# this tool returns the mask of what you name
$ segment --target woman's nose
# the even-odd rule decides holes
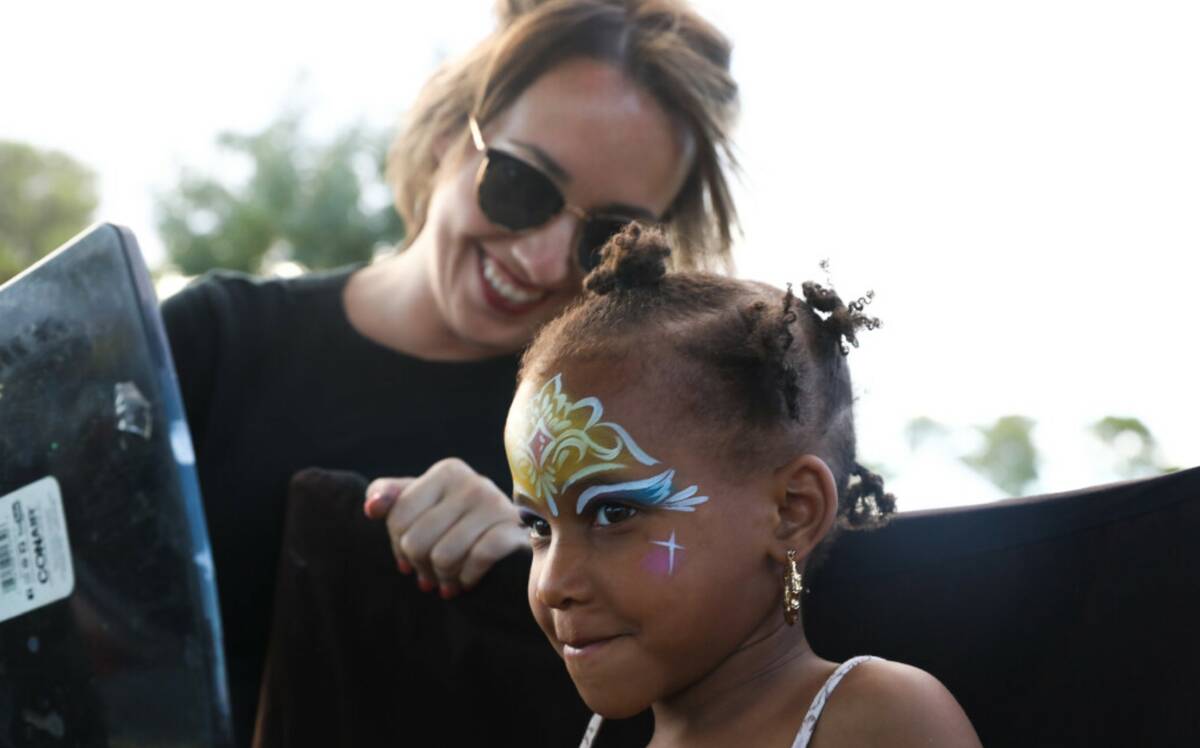
[[[587,601],[590,594],[590,586],[587,576],[588,563],[586,550],[581,543],[573,541],[564,542],[558,536],[552,540],[546,552],[535,559],[531,572],[534,580],[533,591],[538,602],[551,609],[564,609]]]
[[[562,285],[572,273],[571,248],[578,229],[578,218],[564,211],[541,227],[521,234],[514,238],[512,254],[516,264],[526,280],[531,284],[544,288],[551,288]]]

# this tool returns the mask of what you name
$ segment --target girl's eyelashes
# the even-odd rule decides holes
[[[602,527],[614,525],[625,521],[638,514],[638,509],[628,505],[614,502],[599,502],[595,505],[595,524]]]
[[[551,532],[549,523],[544,519],[535,513],[525,510],[519,510],[519,520],[521,525],[529,529],[531,537],[536,538],[546,538],[550,536]]]
[[[585,512],[585,520],[589,515],[593,525],[599,527],[607,527],[619,524],[628,520],[640,513],[639,509],[627,504],[610,501],[599,501],[591,504]],[[552,531],[550,523],[539,515],[526,509],[519,509],[519,523],[528,529],[532,539],[546,539],[551,536]]]

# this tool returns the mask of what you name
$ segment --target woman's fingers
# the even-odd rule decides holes
[[[373,481],[368,488],[364,511],[373,519],[385,518],[390,541],[399,568],[406,573],[416,570],[421,588],[428,591],[438,584],[444,597],[452,596],[462,589],[474,586],[497,561],[528,542],[527,535],[519,525],[518,515],[510,500],[491,481],[477,473],[461,460],[452,459],[440,461],[418,478],[386,478]]]
[[[368,485],[365,495],[364,512],[368,518],[377,520],[386,517],[388,512],[405,489],[415,478],[381,478],[373,481]]]
[[[519,526],[519,517],[513,505],[501,494],[497,498],[480,496],[450,529],[444,532],[430,553],[430,559],[440,584],[451,593],[474,586],[494,563],[509,552],[511,548],[497,557],[493,554],[502,549],[496,538],[509,536],[513,533],[491,533],[494,528],[505,528],[523,537],[524,533]],[[465,573],[468,560],[475,557],[469,578]],[[482,569],[474,568],[482,565]]]
[[[485,575],[497,562],[519,549],[529,547],[529,532],[518,524],[510,524],[505,522],[494,525],[482,534],[471,547],[461,566],[459,573],[459,583],[463,589],[471,589],[480,582]]]
[[[404,557],[411,563],[418,573],[418,580],[423,587],[437,583],[441,580],[435,569],[431,554],[435,546],[469,509],[468,501],[459,494],[443,497],[412,521],[410,525],[402,529],[394,529],[389,521],[389,531],[392,535],[393,545],[398,545]]]

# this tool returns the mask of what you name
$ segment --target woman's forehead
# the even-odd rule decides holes
[[[547,168],[547,172],[562,171],[562,184],[573,200],[591,209],[614,201],[645,209],[662,216],[680,191],[691,166],[694,145],[690,132],[678,124],[649,92],[608,63],[582,58],[563,62],[534,81],[488,128],[489,143],[517,151],[537,162],[546,156],[556,168]]]

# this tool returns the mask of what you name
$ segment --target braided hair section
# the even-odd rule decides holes
[[[597,295],[604,295],[620,290],[626,291],[638,288],[658,288],[667,271],[667,261],[671,253],[666,237],[660,230],[634,222],[627,226],[609,241],[601,251],[601,264],[588,275],[584,282],[585,290]]]

